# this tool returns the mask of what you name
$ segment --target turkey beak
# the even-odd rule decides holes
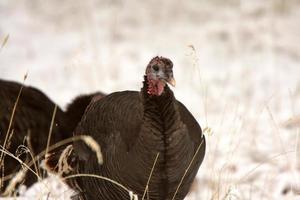
[[[168,83],[174,87],[175,87],[176,83],[175,79],[172,77],[171,77],[167,80],[167,84]]]

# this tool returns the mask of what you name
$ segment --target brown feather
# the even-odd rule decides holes
[[[102,98],[98,101],[90,104],[75,131],[74,135],[88,134],[96,140],[101,147],[104,160],[103,166],[98,164],[94,153],[82,142],[74,142],[73,147],[74,151],[72,155],[77,163],[73,171],[69,175],[80,173],[95,174],[110,178],[120,183],[133,192],[141,199],[155,158],[159,151],[160,155],[155,166],[149,185],[149,196],[151,200],[171,200],[181,179],[192,159],[198,147],[202,143],[200,150],[185,177],[175,199],[180,200],[184,199],[202,162],[205,152],[205,140],[204,136],[199,125],[192,115],[183,104],[176,100],[170,88],[166,85],[162,94],[158,96],[149,95],[147,77],[145,77],[143,87],[140,92],[130,91],[116,92]],[[129,195],[127,191],[107,181],[89,177],[78,177],[71,179],[67,179],[66,183],[79,192],[76,198],[88,200],[97,199],[108,200],[115,199],[122,200],[129,199]],[[156,60],[161,66],[172,61],[157,56]]]
[[[11,145],[4,147],[11,153],[15,154],[18,147],[23,144],[29,147],[34,156],[46,149],[47,142],[52,116],[55,106],[55,104],[44,94],[40,91],[32,87],[24,86],[17,104],[14,116],[12,117],[13,110],[19,92],[22,86],[21,84],[15,82],[0,80],[0,138],[0,144],[4,146],[4,141],[8,130],[10,119],[12,118],[12,126],[10,130],[13,130],[13,134],[10,139],[9,144]],[[59,108],[57,108],[50,144],[53,144],[69,136],[71,131],[69,130],[65,121],[65,113]],[[17,173],[21,168],[21,164],[9,156],[5,156],[4,163],[1,163],[5,166],[1,170],[0,174],[8,175],[12,173]],[[28,172],[24,182],[25,185],[29,186],[37,181],[37,177],[30,172]],[[31,158],[28,153],[19,157],[24,161],[27,159],[31,160]],[[1,193],[4,191],[9,181],[3,181],[3,187],[1,187]],[[26,142],[26,136],[29,142]],[[35,170],[33,165],[31,169]]]

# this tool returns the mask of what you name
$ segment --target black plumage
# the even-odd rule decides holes
[[[35,156],[46,149],[51,122],[55,107],[55,103],[51,100],[42,92],[35,88],[27,86],[11,81],[0,80],[0,145],[4,148],[4,142],[7,134],[7,141],[5,145],[5,149],[14,154],[17,155],[21,145],[27,146],[30,150],[33,156]],[[50,145],[54,144],[66,138],[72,137],[72,133],[80,120],[86,108],[90,103],[91,101],[95,101],[103,97],[105,95],[100,92],[90,94],[82,95],[75,98],[67,107],[66,113],[58,107],[57,107],[51,136]],[[9,156],[3,154],[2,165],[0,169],[0,175],[1,195],[10,196],[16,187],[12,187],[12,191],[6,191],[8,185],[11,179],[21,170],[21,166],[19,162]],[[28,170],[26,176],[16,186],[20,184],[24,184],[28,187],[30,186],[38,180],[36,176]],[[28,162],[32,160],[32,158],[29,153],[25,153],[20,156],[22,161]],[[46,175],[40,167],[39,172],[42,177]],[[13,109],[16,103],[16,109],[13,116]],[[18,101],[17,98],[20,91],[21,91]],[[10,121],[12,121],[11,127],[9,128]],[[45,158],[43,156],[38,162]],[[32,165],[32,168],[35,172],[36,170]]]
[[[77,125],[80,121],[88,105],[92,102],[94,102],[100,99],[105,96],[105,94],[101,92],[95,92],[95,93],[80,95],[73,99],[72,102],[67,105],[66,112],[66,116],[69,122],[68,121],[68,126],[72,126],[70,127],[73,131],[75,129]]]
[[[146,199],[157,200],[171,200],[180,181],[194,156],[194,161],[190,167],[174,199],[178,200],[184,199],[203,160],[205,152],[205,138],[198,123],[184,105],[175,99],[172,91],[166,83],[175,84],[172,70],[173,64],[169,59],[161,57],[154,57],[147,66],[142,88],[140,92],[132,91],[115,92],[89,105],[74,133],[76,135],[87,134],[93,137],[101,146],[104,163],[99,165],[95,155],[85,143],[78,141],[73,143],[73,150],[67,159],[72,170],[67,173],[62,173],[63,176],[78,174],[95,174],[108,177],[120,183],[138,195],[141,200],[157,153],[159,154],[149,185]],[[89,177],[68,178],[65,182],[79,193],[73,198],[89,200],[98,199],[107,200],[116,199],[121,200],[130,199],[127,191],[107,181]],[[50,170],[58,169],[53,164],[53,160],[57,159],[57,155],[47,157]],[[195,153],[199,146],[199,153]]]
[[[50,130],[51,122],[55,107],[55,103],[50,100],[47,96],[37,89],[25,85],[24,84],[17,103],[17,98],[22,86],[21,84],[10,81],[0,80],[0,145],[13,154],[17,155],[16,152],[19,146],[23,144],[29,148],[33,156],[35,156],[46,149],[49,131]],[[68,137],[72,136],[70,128],[67,125],[65,114],[58,106],[56,112],[54,121],[50,145]],[[11,179],[5,180],[4,177],[10,174],[15,174],[11,177],[14,177],[21,168],[21,166],[19,162],[7,155],[1,159],[1,167],[0,171],[1,177],[1,195],[10,195],[10,192],[5,191]],[[29,186],[38,180],[36,176],[31,172],[28,171],[25,180],[20,181],[28,186]],[[28,152],[20,156],[21,159],[27,163],[33,159]],[[13,116],[13,108],[16,103],[16,108]],[[4,142],[6,137],[8,139],[4,147]],[[12,122],[10,129],[9,126],[10,120]],[[31,168],[36,171],[34,167]]]

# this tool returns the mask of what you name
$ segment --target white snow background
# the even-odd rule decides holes
[[[137,90],[141,88],[145,68],[150,59],[157,55],[168,57],[174,62],[174,72],[177,85],[173,90],[177,99],[183,102],[193,114],[205,131],[207,142],[207,153],[191,192],[185,200],[205,199],[210,200],[258,200],[300,200],[300,194],[300,101],[300,0],[294,0],[166,0],[162,1],[154,0],[143,1],[135,0],[51,0],[0,0],[0,78],[22,82],[24,75],[28,73],[25,84],[32,85],[40,89],[63,108],[77,95],[96,91],[111,92],[125,90]],[[12,199],[68,199],[72,192],[55,177],[53,176],[23,191],[21,197]]]

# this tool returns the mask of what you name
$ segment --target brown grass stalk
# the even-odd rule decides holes
[[[160,155],[159,152],[158,152],[155,159],[154,163],[151,169],[150,175],[149,175],[145,189],[142,197],[142,200],[144,200],[144,198],[147,191],[148,194],[148,189],[150,181],[151,178],[156,164],[159,156]]]
[[[5,138],[3,145],[3,148],[6,148],[6,144],[7,144],[10,133],[11,128],[13,121],[15,113],[20,97],[24,86],[22,85],[20,89],[15,103],[13,109],[12,114],[10,118],[9,125],[6,133]],[[4,161],[3,154],[4,156],[3,152],[1,152],[0,161],[0,165],[2,165]]]
[[[53,129],[54,122],[57,110],[57,105],[55,104],[54,110],[52,116],[51,122],[48,135],[46,150],[46,155],[48,152],[50,143]]]
[[[179,184],[178,185],[174,194],[172,198],[172,200],[174,200],[178,192],[179,188],[180,188],[185,177],[191,166],[195,159],[195,158],[197,155],[202,145],[204,140],[202,140],[197,149],[190,162],[183,175],[181,179]]]
[[[4,47],[7,43],[9,38],[9,34],[7,34],[3,40],[3,41],[0,48],[0,53]]]
[[[51,151],[63,145],[76,141],[81,140],[85,141],[85,138],[91,136],[82,135],[78,135],[80,136],[74,136],[70,138],[65,139],[50,146],[48,150]],[[44,156],[46,155],[46,150],[43,151],[38,154],[39,155],[34,156],[35,159],[26,164],[18,158],[17,158],[18,160],[16,161],[20,161],[23,163],[20,163],[30,168],[34,163],[34,160],[39,160]],[[9,180],[14,174],[10,174],[4,177],[3,176],[3,181]],[[2,147],[2,149],[0,149],[0,151],[4,153],[6,152],[11,153]],[[11,154],[13,158],[16,157],[12,154]],[[101,155],[101,152],[95,152],[99,154],[100,153]],[[38,174],[34,172],[35,176],[36,175]]]

